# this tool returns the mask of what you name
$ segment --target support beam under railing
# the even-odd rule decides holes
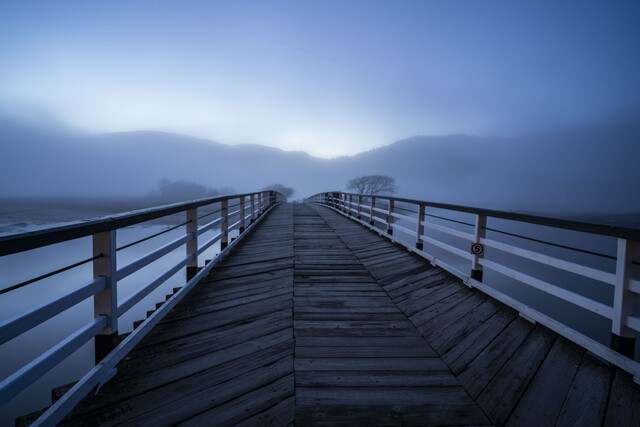
[[[228,200],[224,199],[226,200],[221,201],[221,210],[220,212],[222,220],[221,225],[221,242],[220,251],[224,250],[229,244],[229,235],[228,228],[229,224],[228,219]]]
[[[423,244],[422,237],[424,234],[425,209],[425,204],[419,204],[418,207],[417,225],[416,236],[416,248],[419,250],[423,250]]]
[[[370,225],[374,225],[375,222],[374,219],[375,199],[376,200],[375,196],[371,196],[370,201],[370,207],[369,211],[370,217],[369,223]]]
[[[387,234],[392,235],[393,235],[393,226],[392,226],[394,218],[393,216],[395,203],[393,199],[389,199],[388,202],[388,206],[387,219],[386,217],[387,223]]]
[[[117,344],[118,325],[117,304],[118,306],[116,271],[117,273],[116,240],[116,230],[93,234],[93,255],[98,258],[94,259],[93,264],[93,270],[94,278],[105,277],[107,287],[94,295],[94,316],[96,319],[102,316],[106,316],[107,324],[105,328],[95,336],[95,364],[99,363]]]
[[[616,271],[616,283],[614,291],[613,313],[612,324],[611,348],[630,358],[634,358],[636,337],[637,332],[627,326],[627,316],[638,315],[638,295],[631,291],[630,286],[632,280],[636,280],[640,278],[640,266],[633,263],[640,261],[640,243],[624,239],[618,239],[618,245]]]
[[[246,227],[245,220],[246,213],[245,212],[245,196],[241,196],[239,200],[240,200],[240,214],[241,218],[240,221],[241,221],[239,229],[239,233],[243,233]]]
[[[476,280],[482,282],[483,278],[483,267],[480,260],[484,258],[484,246],[480,241],[485,238],[487,218],[485,215],[476,215],[475,219],[474,238],[471,247],[471,252],[473,256],[471,268],[471,278]]]
[[[193,208],[186,211],[186,230],[187,234],[191,234],[192,239],[187,241],[186,248],[186,252],[187,256],[192,255],[193,257],[188,263],[186,269],[187,281],[194,277],[197,273],[198,269],[198,225],[197,208]]]

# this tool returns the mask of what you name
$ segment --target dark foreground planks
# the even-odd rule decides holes
[[[494,424],[521,426],[571,425],[588,426],[611,425],[640,426],[640,388],[626,373],[608,366],[593,358],[583,349],[539,325],[533,325],[519,317],[517,313],[475,290],[469,289],[456,278],[429,264],[424,260],[325,207],[313,206],[314,210],[336,231],[346,245],[420,332]]]
[[[276,209],[138,345],[118,367],[118,375],[95,396],[88,396],[63,423],[71,425],[175,425],[483,425],[640,425],[640,390],[625,373],[613,369],[590,357],[584,350],[540,326],[527,323],[512,310],[463,285],[459,280],[327,208],[287,204]]]

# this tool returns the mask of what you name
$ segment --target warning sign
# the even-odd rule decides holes
[[[483,245],[479,243],[473,243],[471,246],[471,253],[474,255],[478,256],[483,254],[484,250],[484,245]]]

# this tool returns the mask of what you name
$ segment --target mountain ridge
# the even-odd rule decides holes
[[[632,184],[640,181],[640,173],[634,165],[634,159],[640,158],[639,127],[632,125],[553,133],[541,136],[493,137],[456,134],[436,136],[416,135],[354,155],[330,159],[318,158],[302,151],[289,151],[257,144],[230,145],[206,139],[159,131],[120,132],[95,135],[48,135],[33,130],[20,135],[15,126],[0,126],[0,140],[3,154],[0,158],[0,197],[140,197],[152,192],[161,179],[193,181],[213,188],[230,187],[239,192],[251,191],[277,182],[296,188],[298,198],[329,189],[344,189],[347,181],[357,175],[384,174],[394,177],[399,187],[399,196],[472,206],[543,212],[606,212],[627,213],[640,211],[640,191]]]

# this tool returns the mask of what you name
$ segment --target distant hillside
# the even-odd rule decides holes
[[[640,211],[640,169],[636,166],[640,153],[640,125],[624,125],[516,138],[477,137],[461,135],[437,136],[417,136],[353,156],[328,160],[316,158],[302,152],[289,152],[258,145],[231,146],[211,141],[180,135],[146,131],[87,136],[39,131],[0,121],[0,197],[59,197],[89,196],[94,198],[143,196],[153,190],[161,179],[193,181],[213,188],[230,187],[241,193],[275,183],[281,183],[297,189],[296,197],[304,197],[323,190],[343,189],[348,179],[365,174],[386,174],[396,178],[401,196],[453,203],[533,212],[628,213]]]

